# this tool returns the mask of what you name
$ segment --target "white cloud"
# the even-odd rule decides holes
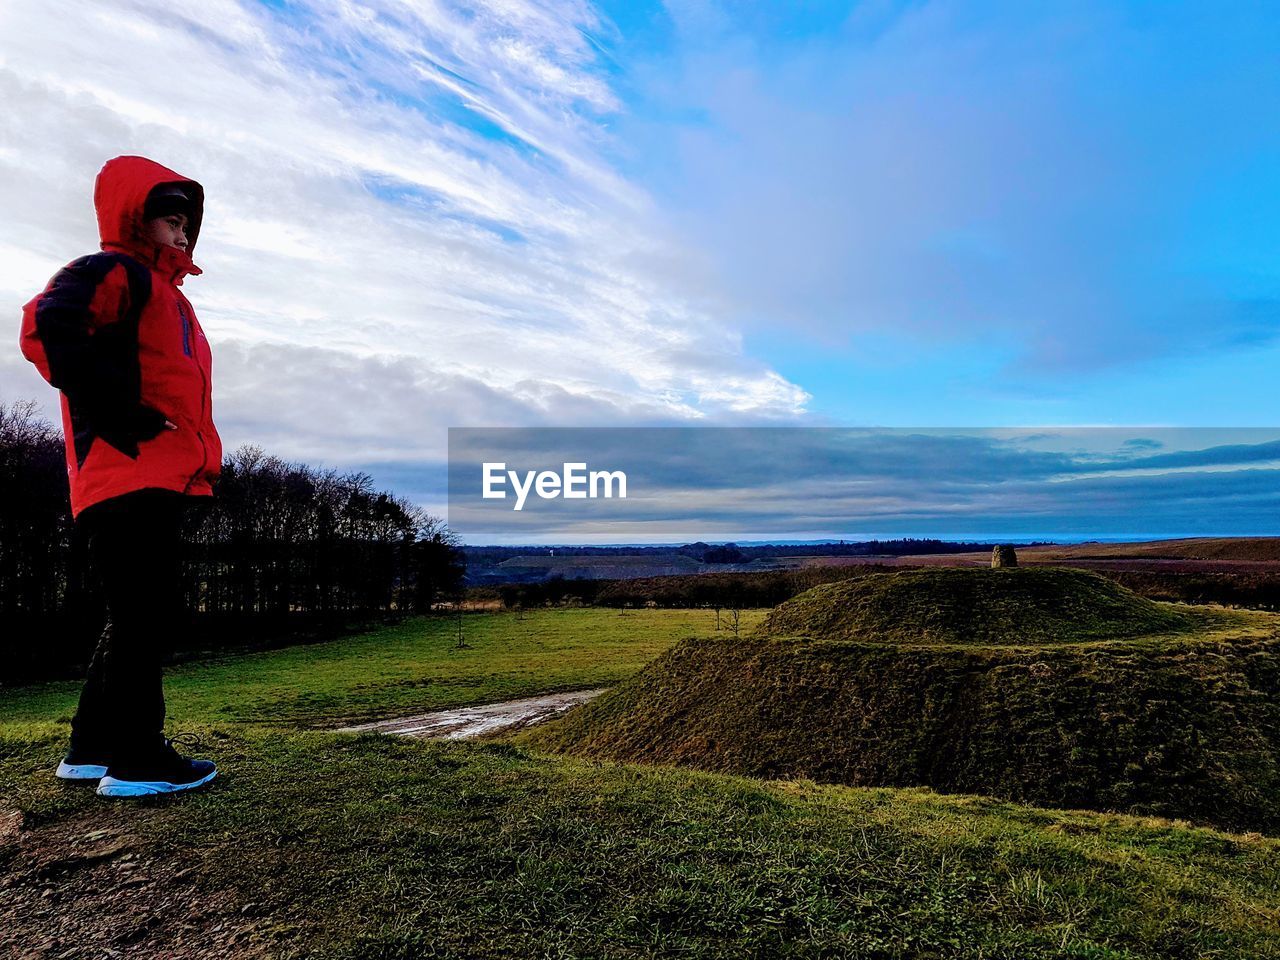
[[[7,214],[0,226],[0,307],[12,316],[61,264],[94,248],[91,182],[104,159],[140,152],[203,182],[209,199],[196,259],[207,272],[186,286],[215,347],[215,402],[229,445],[254,440],[290,456],[356,464],[367,458],[439,455],[447,425],[565,423],[792,417],[803,411],[808,394],[743,353],[740,336],[720,319],[687,254],[662,230],[645,194],[610,166],[607,121],[620,108],[590,38],[613,30],[587,4],[497,0],[466,8],[423,0],[291,5],[290,20],[231,0],[38,3],[21,0],[0,9],[0,202]],[[3,395],[30,382],[6,373]]]

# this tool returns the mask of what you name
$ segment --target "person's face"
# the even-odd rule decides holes
[[[162,217],[155,218],[146,222],[145,227],[148,238],[161,245],[172,246],[185,251],[188,246],[187,232],[188,224],[186,214],[172,214]]]

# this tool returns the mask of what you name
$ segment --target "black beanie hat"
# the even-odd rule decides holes
[[[161,184],[151,190],[144,205],[143,220],[148,221],[156,218],[179,214],[185,215],[190,219],[192,206],[191,199],[185,190],[177,184]]]

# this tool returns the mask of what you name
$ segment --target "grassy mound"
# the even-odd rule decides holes
[[[767,618],[759,633],[771,636],[801,636],[831,640],[891,643],[988,645],[1075,643],[1194,631],[1199,621],[1185,613],[1146,599],[1099,575],[1087,571],[1046,568],[1015,568],[991,569],[945,568],[880,574],[819,586],[777,607]]]
[[[986,794],[1040,805],[1163,815],[1235,829],[1280,831],[1280,621],[1266,613],[1187,611],[1148,602],[1087,572],[1021,569],[912,571],[820,587],[779,607],[756,635],[744,640],[686,640],[630,680],[560,720],[520,735],[527,743],[591,758],[670,764],[762,777],[800,777],[847,785],[926,786],[945,791]],[[807,638],[784,636],[803,627]]]

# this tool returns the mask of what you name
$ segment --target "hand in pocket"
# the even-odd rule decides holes
[[[136,440],[143,441],[152,439],[160,434],[164,430],[174,430],[178,429],[176,424],[171,421],[161,412],[144,404],[139,404],[133,416],[133,433]]]

